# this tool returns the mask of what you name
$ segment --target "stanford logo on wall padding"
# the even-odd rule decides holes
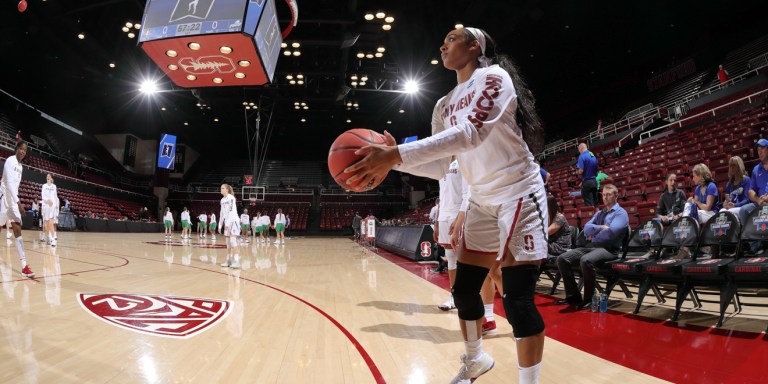
[[[226,300],[164,296],[125,294],[81,293],[77,295],[78,301],[85,310],[97,318],[116,326],[143,333],[159,336],[178,338],[188,338],[211,327],[228,314],[232,306],[231,302]]]

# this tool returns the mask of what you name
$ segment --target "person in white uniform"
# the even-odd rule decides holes
[[[208,218],[206,213],[202,212],[198,217],[199,222],[198,223],[198,234],[199,238],[206,238],[207,222]]]
[[[244,213],[240,215],[241,231],[241,241],[247,243],[249,240],[248,236],[248,232],[250,224],[250,217],[248,214],[248,209],[244,208],[243,212]]]
[[[191,219],[190,214],[188,208],[184,207],[180,217],[182,225],[182,231],[181,238],[184,239],[189,239],[190,235],[191,223],[190,225]]]
[[[285,244],[284,232],[285,230],[286,218],[282,211],[282,209],[278,209],[275,218],[274,222],[276,233],[276,237],[275,244]]]
[[[173,221],[173,216],[171,212],[169,207],[166,207],[163,220],[164,220],[165,236],[165,240],[167,241],[171,239],[172,235],[172,231],[174,220]]]
[[[26,258],[21,229],[23,206],[19,198],[18,190],[22,177],[22,172],[23,168],[20,162],[25,158],[27,151],[27,144],[23,141],[19,141],[16,145],[14,155],[8,157],[5,161],[2,177],[0,181],[0,227],[4,225],[9,225],[12,229],[13,234],[15,238],[14,243],[19,254],[19,258],[21,263],[21,274],[25,277],[30,278],[34,278],[35,274],[27,263]]]
[[[222,184],[220,190],[223,197],[220,202],[221,208],[219,218],[218,229],[225,237],[225,241],[227,248],[226,260],[221,266],[236,269],[240,268],[240,261],[238,239],[240,232],[240,218],[237,213],[236,200],[232,187],[228,184]]]
[[[42,207],[41,211],[43,220],[43,238],[42,240],[47,242],[52,246],[56,246],[56,242],[53,235],[53,224],[56,204],[54,200],[57,200],[57,189],[51,174],[46,174],[46,183],[42,185],[41,189],[42,201]]]
[[[456,278],[452,291],[459,317],[466,352],[461,358],[462,367],[451,383],[470,383],[493,367],[495,360],[482,349],[481,321],[484,311],[480,289],[491,268],[499,259],[502,273],[504,306],[516,340],[520,384],[537,383],[543,354],[545,324],[534,302],[535,285],[539,274],[540,261],[547,257],[547,204],[543,182],[533,156],[543,148],[543,127],[534,107],[535,99],[509,57],[496,53],[496,44],[484,31],[474,28],[461,28],[449,32],[440,48],[444,67],[456,72],[458,85],[438,102],[433,112],[431,137],[398,146],[392,136],[385,132],[386,144],[365,146],[355,153],[366,157],[344,170],[349,174],[348,185],[373,185],[392,169],[437,179],[444,176],[450,164],[450,155],[456,155],[463,175],[470,187],[470,201],[466,216],[458,259]]]
[[[450,286],[452,287],[455,280],[457,261],[457,256],[452,239],[452,233],[458,234],[464,221],[469,199],[469,187],[462,176],[456,160],[452,159],[447,173],[439,180],[440,196],[437,200],[439,205],[434,215],[435,231],[437,242],[444,248]],[[437,307],[445,312],[456,307],[452,295],[443,303]],[[430,212],[430,217],[434,216]]]
[[[269,239],[269,234],[270,230],[271,220],[267,213],[265,212],[261,217],[262,234],[264,239],[264,243],[268,243]]]

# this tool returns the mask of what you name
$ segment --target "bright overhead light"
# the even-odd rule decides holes
[[[304,122],[306,122],[306,120],[307,119],[303,118],[299,121]]]
[[[163,111],[166,111],[166,107],[161,107],[162,112]]]
[[[433,59],[429,62],[433,65],[436,65],[440,62],[436,59]]]
[[[351,123],[351,119],[347,119],[346,122],[347,123]]]
[[[460,29],[464,28],[464,25],[460,23],[458,23],[454,25],[455,29]]]
[[[375,15],[376,18],[381,19],[385,18],[385,16],[386,16],[384,12],[378,11]]]
[[[238,72],[236,74],[235,72],[235,77],[239,79],[242,79],[246,77],[246,75],[244,73]]]
[[[220,120],[218,118],[214,118],[214,122],[218,122]]]
[[[286,50],[283,52],[284,56],[289,56],[291,55],[291,51]]]
[[[252,108],[250,106],[246,106],[245,108],[246,110],[250,110]]]
[[[212,79],[212,81],[217,84],[221,84],[223,81],[223,79],[216,77]]]
[[[298,51],[293,51],[293,56],[300,56],[301,54],[301,52],[297,50]]]
[[[248,104],[249,103],[244,101],[242,104],[242,105],[247,106]]]
[[[283,42],[281,44],[281,48],[287,48],[287,43]]]
[[[388,126],[390,124],[392,124],[392,122],[393,121],[389,120],[387,122]]]
[[[288,82],[292,85],[295,85],[296,83],[296,81],[295,80],[291,80]]]
[[[176,57],[178,55],[176,51],[174,50],[169,50],[165,52],[166,55],[170,57]]]
[[[364,81],[362,81],[358,83],[360,84],[358,85],[362,86],[366,85],[366,82]]]
[[[377,52],[373,55],[378,58],[379,58],[383,57],[383,53],[379,52]]]
[[[188,122],[185,121],[184,124],[186,126],[190,125],[188,123]]]
[[[417,82],[413,80],[408,80],[407,82],[406,80],[404,87],[404,91],[409,94],[413,94],[418,92],[419,90],[419,86]]]
[[[301,102],[300,105],[303,106],[307,105],[306,102]]]
[[[365,57],[365,54],[362,52],[358,52],[356,55],[357,58],[361,58],[361,59]]]
[[[158,87],[156,82],[153,80],[146,80],[141,83],[139,90],[143,93],[148,94],[152,94],[158,91]]]
[[[238,60],[238,65],[240,65],[242,67],[248,67],[250,64],[250,62],[246,60],[240,60],[239,62]]]
[[[353,107],[358,108],[359,106],[358,102],[354,102],[353,105]]]
[[[304,77],[304,75],[302,74],[297,74],[296,77],[298,79],[303,79]]]
[[[297,101],[298,102],[294,102],[294,105],[299,105],[301,104]]]
[[[308,110],[310,108],[306,105],[305,104],[302,108],[305,110]]]
[[[135,29],[139,29],[141,28],[141,24],[137,23],[135,25],[134,23],[134,27]]]
[[[383,26],[382,24],[382,29],[386,31],[392,30],[391,29],[391,25],[389,24],[384,24]]]
[[[190,75],[192,74],[188,75],[187,74],[186,78],[191,81],[193,81],[197,79],[195,75]],[[198,106],[200,106],[199,104]]]
[[[354,104],[350,101],[348,101],[346,104],[346,106],[350,107]]]
[[[351,85],[353,86],[357,86],[359,84],[355,81],[351,81]]]
[[[188,45],[188,47],[192,50],[198,50],[202,47],[201,46],[199,43],[195,42],[190,42]]]
[[[399,111],[399,113],[404,113],[405,112],[404,109],[400,108]]]
[[[368,77],[364,75],[363,75],[360,80],[364,82],[368,80]]]
[[[364,56],[369,59],[370,59],[374,57],[374,55],[370,53],[369,53]]]
[[[297,84],[302,85],[304,84],[304,80],[299,80],[298,79]]]
[[[386,49],[384,48],[386,47],[380,46],[377,48],[377,52],[383,52],[381,53],[385,52]]]
[[[298,48],[300,47],[300,43],[298,42],[294,42],[290,45],[294,48]]]
[[[111,68],[115,68],[116,66],[116,64],[114,63],[109,63],[109,67]]]
[[[388,16],[385,18],[385,22],[388,23],[393,23],[394,21],[394,17],[390,16]]]
[[[80,33],[77,35],[78,39],[79,39],[83,40],[85,37],[86,36],[82,33]]]
[[[352,74],[354,75],[351,75],[350,79],[353,80],[358,80],[358,76],[356,74]]]
[[[132,38],[131,39],[135,38],[135,34],[132,32],[130,32],[127,34],[128,38]]]
[[[284,77],[288,80],[292,80],[293,79],[293,75],[289,74],[288,74]]]
[[[229,54],[234,50],[230,47],[228,46],[224,46],[220,47],[220,52],[224,54]]]
[[[254,102],[250,102],[249,104],[248,102],[248,105],[253,106],[255,106],[255,103]]]
[[[364,19],[369,21],[374,19],[374,15],[370,13],[368,13],[364,15]]]
[[[178,66],[174,64],[169,64],[167,67],[168,69],[173,71],[178,70]]]
[[[122,31],[124,32],[128,32],[130,29],[129,28],[124,26],[123,28],[122,26]]]
[[[126,22],[125,25],[125,27],[129,28],[133,27],[133,23],[130,22]]]

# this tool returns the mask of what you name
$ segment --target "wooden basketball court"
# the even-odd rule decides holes
[[[0,249],[0,276],[2,280],[0,296],[0,383],[446,383],[457,371],[463,350],[455,311],[442,312],[435,306],[446,299],[448,291],[434,282],[428,267],[369,252],[345,238],[289,238],[284,246],[253,244],[242,247],[240,271],[220,267],[227,249],[210,247],[212,241],[194,238],[182,246],[176,233],[173,244],[162,245],[163,234],[60,233],[56,249],[37,242],[37,232],[24,231],[27,258],[38,277],[31,281],[21,277],[16,249],[10,242]],[[561,336],[547,339],[541,383],[643,383],[664,382],[656,377],[681,378],[664,374],[662,369],[673,362],[642,355],[656,333],[667,328],[661,321],[626,318],[620,311],[603,314],[554,312],[550,297],[541,296],[538,302],[548,326],[548,333]],[[496,360],[496,366],[476,383],[508,383],[517,381],[516,352],[509,324],[497,314],[498,334],[484,340],[484,347]],[[615,353],[605,347],[611,340],[591,334],[590,328],[611,336],[612,327],[640,325],[633,337],[638,350],[624,350],[626,360],[649,359],[648,366],[637,371],[611,357]],[[711,335],[701,330],[692,333],[701,338],[726,338],[732,348],[736,340],[763,352],[753,359],[763,358],[768,345],[759,332],[750,338]],[[701,344],[683,346],[691,353],[701,352]],[[666,347],[671,340],[655,342],[650,347]],[[694,372],[690,382],[709,382],[692,379],[708,375]],[[223,246],[222,236],[215,243]]]

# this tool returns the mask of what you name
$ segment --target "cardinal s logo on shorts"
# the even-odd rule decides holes
[[[180,338],[188,338],[209,328],[214,325],[226,316],[232,308],[232,302],[225,300],[164,296],[125,294],[81,293],[77,295],[77,300],[88,313],[110,324],[137,332],[158,336]]]
[[[216,0],[177,0],[176,4],[169,20],[169,24],[187,18],[194,18],[204,20],[207,18],[213,5]]]

